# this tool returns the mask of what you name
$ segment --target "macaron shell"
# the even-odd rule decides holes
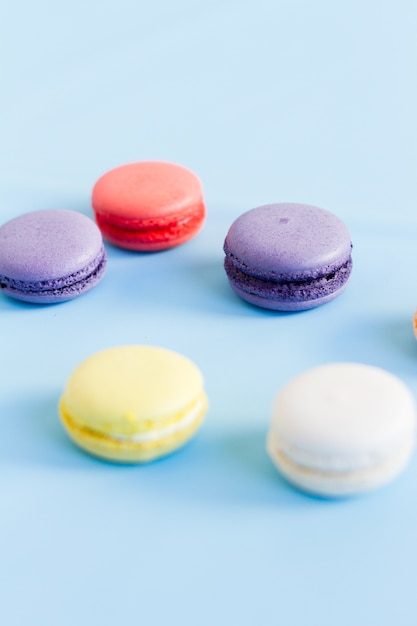
[[[38,281],[59,279],[81,271],[94,262],[101,252],[103,244],[101,234],[95,223],[88,217],[80,213],[63,209],[61,210],[44,210],[27,213],[11,220],[0,227],[0,275],[4,275],[16,280],[29,281]]]
[[[191,207],[200,205],[202,201],[202,186],[196,175],[189,170],[176,164],[150,161],[129,164],[118,167],[105,174],[98,180],[93,189],[92,202],[94,210],[98,213],[108,214],[129,220],[158,220],[163,219],[170,215],[177,215]]]
[[[312,279],[329,273],[335,268],[339,268],[351,255],[351,242],[349,233],[345,225],[338,217],[327,211],[314,206],[291,203],[283,203],[260,206],[247,212],[237,218],[228,231],[225,242],[225,252],[239,268],[253,276],[278,280],[300,280],[304,278]]]
[[[314,458],[318,460],[328,457],[333,463],[338,458],[359,461],[363,455],[366,459],[370,453],[383,453],[413,435],[415,427],[415,404],[412,394],[401,380],[388,372],[376,367],[353,363],[331,363],[305,372],[288,383],[279,393],[274,406],[274,415],[271,427],[277,437],[299,452],[299,461],[307,460],[302,453],[309,454],[310,461]]]
[[[87,359],[76,368],[68,381],[61,401],[66,414],[77,424],[105,435],[120,434],[132,434],[166,424],[176,419],[189,409],[201,395],[203,386],[201,373],[194,363],[184,356],[166,349],[150,346],[123,346],[98,352]]]

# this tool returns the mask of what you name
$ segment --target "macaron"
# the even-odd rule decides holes
[[[352,270],[351,241],[347,227],[338,217],[326,210],[310,205],[290,203],[264,205],[248,211],[235,220],[228,231],[224,244],[225,259],[224,266],[231,287],[241,298],[254,305],[278,311],[298,311],[312,308],[330,301],[343,292],[347,285]]]
[[[60,302],[72,299],[92,289],[103,277],[106,266],[106,256],[101,233],[94,221],[82,214],[74,211],[57,209],[55,210],[40,210],[24,214],[9,221],[0,227],[0,291],[14,299],[37,304],[47,304]]]
[[[267,439],[267,449],[272,460],[283,476],[292,484],[304,491],[323,496],[341,496],[352,495],[372,489],[387,483],[399,475],[410,459],[414,446],[416,413],[413,395],[406,385],[397,377],[381,368],[355,363],[331,363],[306,371],[292,380],[279,392],[274,405],[271,425]]]
[[[207,407],[207,398],[203,388],[203,379],[200,370],[190,359],[178,353],[159,347],[139,345],[129,345],[104,350],[94,354],[81,363],[71,374],[60,401],[59,409],[62,422],[71,439],[88,453],[107,460],[125,463],[147,462],[167,455],[184,445],[196,432],[203,420]]]
[[[163,250],[185,243],[196,235],[202,227],[206,213],[201,182],[193,172],[179,165],[163,162],[149,161],[128,164],[116,168],[103,175],[94,186],[92,194],[92,205],[96,219],[105,239],[119,247],[142,252]]]

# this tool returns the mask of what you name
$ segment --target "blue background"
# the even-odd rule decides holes
[[[0,177],[0,223],[22,213],[43,208],[70,208],[91,216],[90,193],[97,178],[110,168],[132,161],[156,159],[177,162],[197,172],[204,185],[208,214],[204,229],[193,241],[173,250],[144,256],[108,246],[108,271],[102,283],[89,294],[65,304],[41,307],[22,304],[0,296],[1,347],[0,352],[0,617],[7,626],[73,626],[141,623],[154,625],[325,626],[415,626],[415,587],[417,575],[417,460],[391,485],[364,496],[338,501],[314,499],[291,488],[278,475],[264,450],[273,399],[282,384],[305,369],[329,361],[349,360],[378,365],[401,377],[417,393],[417,350],[411,323],[417,303],[416,275],[417,247],[416,3],[409,1],[256,0],[90,1],[18,0],[2,4],[1,37],[2,79]],[[117,467],[85,455],[68,440],[57,417],[58,398],[74,366],[96,350],[127,343],[154,344],[177,350],[193,359],[203,371],[211,406],[204,426],[190,445],[165,460],[144,466]],[[260,204],[281,201],[306,202],[331,210],[345,221],[352,235],[354,267],[350,286],[340,298],[318,309],[296,314],[275,314],[249,306],[232,294],[224,274],[222,244],[229,225],[241,213]]]

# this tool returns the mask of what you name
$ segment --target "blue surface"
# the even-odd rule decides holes
[[[175,250],[149,255],[130,253],[108,246],[108,274],[96,289],[71,303],[42,307],[21,304],[0,296],[1,349],[0,354],[0,573],[0,617],[6,626],[80,626],[109,624],[287,626],[415,626],[415,584],[417,572],[417,462],[415,458],[397,482],[363,497],[331,502],[305,496],[284,483],[265,454],[264,443],[275,393],[289,378],[309,367],[338,359],[381,365],[401,377],[417,395],[417,349],[411,322],[417,303],[416,275],[417,241],[417,143],[415,70],[417,10],[414,2],[256,1],[103,1],[61,3],[25,0],[4,5],[0,49],[7,62],[2,73],[2,149],[0,155],[0,222],[39,208],[70,208],[91,215],[89,197],[95,180],[110,168],[133,160],[156,159],[178,162],[194,170],[203,181],[208,209],[207,223],[196,239]],[[66,380],[79,361],[99,349],[127,343],[156,344],[177,350],[194,359],[204,373],[211,406],[205,425],[192,443],[168,459],[142,467],[117,467],[83,455],[67,438],[57,418],[57,402]],[[320,308],[297,314],[276,314],[251,307],[232,294],[223,271],[222,243],[230,223],[242,212],[258,205],[280,201],[307,202],[333,211],[346,222],[352,235],[354,267],[350,286],[340,298]]]

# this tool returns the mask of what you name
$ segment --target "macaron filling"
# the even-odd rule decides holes
[[[285,460],[309,471],[316,471],[326,474],[332,474],[350,473],[353,467],[359,471],[386,465],[393,458],[400,458],[414,447],[414,437],[412,433],[404,432],[402,439],[392,443],[390,447],[365,451],[356,451],[348,455],[345,451],[344,455],[333,453],[314,453],[291,444],[278,438],[277,434],[271,433],[268,437],[268,450],[272,453]]]
[[[342,265],[326,268],[326,273],[318,276],[311,277],[301,276],[295,279],[270,275],[262,275],[255,267],[252,271],[248,268],[243,269],[243,264],[238,261],[230,254],[225,246],[226,257],[224,263],[226,274],[233,287],[247,294],[274,301],[295,302],[301,302],[324,298],[342,290],[347,285],[352,269],[352,262],[351,255]]]
[[[115,243],[126,242],[149,244],[147,243],[156,244],[186,238],[200,230],[205,213],[205,208],[202,202],[179,215],[174,215],[166,217],[150,218],[136,219],[138,218],[126,218],[115,215],[111,215],[101,211],[95,211],[96,219],[98,225],[104,234],[106,238]]]
[[[50,279],[46,278],[40,281],[18,279],[0,274],[0,288],[13,295],[28,296],[36,295],[39,299],[51,297],[68,296],[79,294],[95,284],[102,276],[105,270],[107,257],[103,244],[96,258],[81,269],[65,277]]]
[[[203,392],[200,397],[188,408],[179,416],[175,416],[163,426],[159,427],[154,423],[148,424],[148,428],[137,432],[125,433],[102,432],[94,429],[82,423],[77,422],[77,419],[68,414],[62,401],[60,406],[61,416],[70,427],[82,430],[92,436],[100,438],[104,438],[111,441],[130,444],[144,444],[157,442],[161,443],[167,438],[179,436],[194,427],[196,428],[201,422],[207,407],[207,399]]]
[[[162,428],[155,428],[149,431],[136,433],[132,435],[113,435],[112,438],[120,440],[125,440],[142,443],[143,442],[159,440],[164,437],[176,434],[186,429],[194,423],[202,415],[207,403],[201,397],[181,418],[170,424]]]
[[[395,477],[404,467],[407,463],[414,446],[414,438],[407,438],[393,447],[390,451],[375,451],[366,455],[352,457],[351,459],[341,459],[335,456],[326,456],[314,457],[309,454],[291,447],[281,445],[274,436],[269,435],[267,442],[267,447],[269,455],[276,466],[289,481],[311,492],[329,496],[348,495],[380,485]]]

